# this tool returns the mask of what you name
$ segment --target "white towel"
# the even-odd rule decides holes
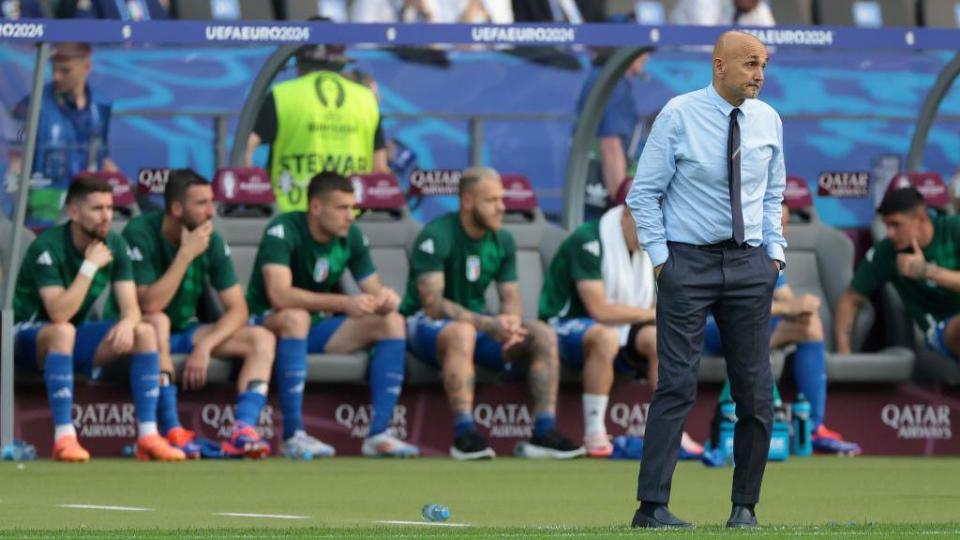
[[[621,222],[624,206],[620,205],[609,210],[601,217],[599,224],[600,239],[603,247],[602,262],[602,274],[606,299],[609,303],[627,305],[643,308],[654,308],[656,300],[655,280],[653,266],[647,253],[641,249],[630,254],[622,231]],[[628,337],[630,325],[622,325],[618,327],[621,346],[626,345]]]

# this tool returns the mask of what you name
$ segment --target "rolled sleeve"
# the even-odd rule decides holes
[[[770,258],[780,261],[785,263],[784,250],[787,244],[782,231],[782,206],[783,194],[786,183],[785,165],[783,151],[783,143],[782,122],[777,115],[777,147],[770,162],[766,190],[763,200],[763,212],[762,229],[763,243]]]
[[[666,233],[660,201],[676,171],[675,155],[678,138],[678,118],[673,108],[668,104],[657,117],[639,160],[636,173],[626,201],[636,223],[639,242],[648,253],[654,266],[658,266],[666,261],[668,254]]]

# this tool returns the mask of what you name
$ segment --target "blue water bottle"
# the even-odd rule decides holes
[[[727,463],[732,463],[733,457],[734,427],[737,421],[736,412],[736,404],[732,401],[725,401],[720,404],[720,412],[721,418],[720,423],[718,447],[723,454]]]
[[[37,455],[35,447],[27,442],[18,439],[9,444],[2,449],[2,456],[4,460],[17,461],[31,461],[36,459]]]
[[[432,522],[443,522],[448,520],[450,516],[449,509],[443,505],[433,503],[422,506],[422,516],[425,521]]]
[[[786,408],[781,400],[775,398],[774,403],[774,411],[771,438],[768,454],[768,460],[773,461],[783,461],[789,458],[791,445],[790,424]]]
[[[809,402],[801,392],[797,397],[797,401],[792,406],[793,448],[793,454],[796,456],[808,456],[812,455],[812,442],[811,438],[812,430],[812,426],[810,420],[811,407]]]

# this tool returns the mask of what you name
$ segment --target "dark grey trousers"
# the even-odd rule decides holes
[[[711,308],[719,328],[738,421],[735,428],[734,445],[735,468],[733,478],[732,500],[734,504],[756,504],[758,500],[770,442],[772,419],[772,379],[769,357],[771,302],[778,272],[763,248],[739,248],[731,245],[699,246],[669,242],[669,256],[659,277],[656,320],[659,382],[649,410],[642,461],[638,481],[638,501],[668,504],[686,416],[695,402],[706,315]]]

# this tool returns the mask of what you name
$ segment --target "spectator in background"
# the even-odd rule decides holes
[[[381,23],[386,22],[434,22],[436,15],[433,0],[355,0],[351,6],[350,19],[355,22]]]
[[[670,20],[671,24],[690,25],[718,26],[731,25],[760,26],[772,26],[776,24],[772,13],[766,2],[762,0],[679,0],[670,14]]]
[[[406,3],[405,0],[354,0],[350,6],[349,17],[352,22],[373,23],[399,22],[400,10],[402,6]]]
[[[315,14],[329,19],[334,22],[349,22],[349,10],[350,0],[315,0],[310,3],[315,5],[316,12]],[[290,18],[289,14],[284,15],[287,10],[286,4],[283,0],[278,1],[274,0],[274,11],[282,18]]]
[[[351,19],[355,22],[420,22],[443,23],[494,23],[501,24],[513,22],[513,11],[510,0],[356,0],[351,7]]]
[[[605,10],[602,0],[512,0],[514,17],[517,22],[565,22],[573,24],[578,24],[584,22],[601,22],[605,20]]]
[[[592,157],[594,164],[599,157],[600,167],[600,180],[593,174],[587,183],[587,198],[588,214],[600,214],[610,206],[613,197],[617,194],[622,183],[632,173],[630,165],[635,164],[639,154],[641,116],[634,98],[634,84],[643,71],[650,54],[645,52],[637,57],[629,67],[610,95],[597,130],[598,145]],[[593,65],[581,91],[577,104],[578,113],[582,111],[588,97],[613,49],[605,48],[594,52]],[[596,172],[596,167],[592,167],[592,172]]]
[[[339,73],[350,60],[345,54],[343,45],[308,45],[295,53],[299,77],[276,85],[265,99],[247,144],[246,165],[252,165],[253,153],[260,144],[271,144],[269,169],[280,212],[307,210],[307,186],[311,178],[319,172],[330,171],[343,175],[355,173],[389,172],[386,149],[377,99],[372,90],[343,76]]]
[[[92,47],[85,43],[61,43],[54,47],[51,56],[53,81],[44,86],[37,132],[36,148],[32,167],[33,177],[45,179],[41,185],[32,184],[28,205],[27,224],[33,228],[44,228],[52,225],[58,216],[70,181],[76,174],[87,171],[116,170],[117,166],[108,155],[108,128],[112,105],[96,98],[87,82],[92,66]],[[16,191],[17,181],[22,168],[22,148],[11,147],[6,180],[8,192]],[[13,111],[13,117],[20,122],[26,123],[29,104],[29,95],[20,101]]]
[[[49,17],[49,14],[39,0],[2,0],[0,3],[0,18],[10,20],[23,19],[44,18]]]
[[[445,18],[450,20],[442,20],[437,22],[453,22],[479,24],[477,23],[511,24],[514,20],[513,11],[510,0],[446,0],[442,2],[434,0],[438,5],[443,5],[446,11]]]
[[[141,21],[155,19],[166,19],[170,18],[168,1],[164,0],[62,0],[57,9],[57,16],[63,18],[82,18],[115,19],[134,21]]]

